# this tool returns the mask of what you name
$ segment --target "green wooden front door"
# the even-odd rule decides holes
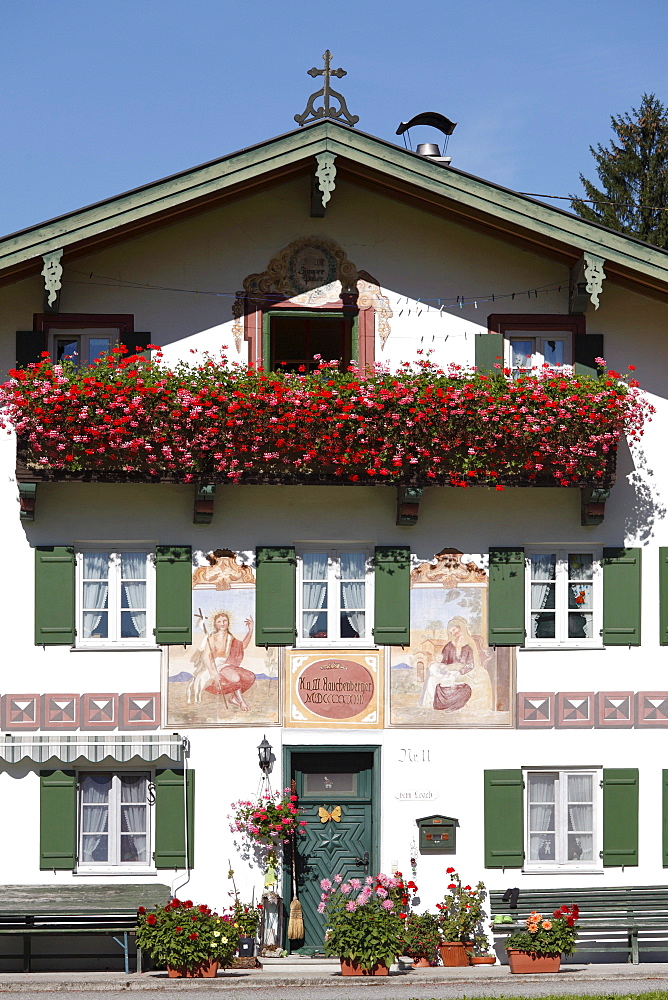
[[[377,871],[377,836],[374,797],[373,752],[336,750],[338,751],[292,752],[291,776],[295,782],[301,812],[307,821],[305,836],[299,838],[297,849],[297,875],[298,897],[304,909],[305,940],[290,942],[291,950],[323,952],[324,947],[324,919],[317,911],[321,895],[320,879],[340,873],[346,880],[352,877],[362,878]],[[292,896],[291,886],[285,898],[290,900]]]

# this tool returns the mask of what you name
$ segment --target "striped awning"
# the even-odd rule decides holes
[[[56,735],[20,735],[0,734],[0,759],[10,763],[15,763],[25,758],[41,763],[53,760],[69,763],[82,759],[94,762],[99,762],[109,759],[121,762],[127,762],[135,758],[152,761],[165,757],[173,761],[182,761],[186,740],[178,734],[149,733],[113,734],[95,735],[75,733]]]

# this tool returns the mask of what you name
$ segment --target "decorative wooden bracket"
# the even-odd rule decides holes
[[[44,279],[44,312],[59,313],[61,282],[63,271],[61,260],[63,253],[63,249],[58,249],[42,256],[43,266],[41,273]]]
[[[417,524],[419,512],[419,504],[424,492],[422,488],[408,487],[397,486],[397,507],[396,526],[413,526]]]
[[[603,523],[605,511],[605,504],[610,496],[610,489],[581,488],[581,526],[596,526]]]
[[[21,521],[35,521],[37,483],[22,482],[18,484],[19,492],[20,516]]]
[[[193,523],[198,524],[210,524],[213,518],[216,487],[214,484],[196,484],[195,489]]]
[[[573,267],[570,274],[569,293],[569,311],[571,315],[583,315],[591,302],[596,310],[599,306],[599,297],[602,292],[602,283],[605,279],[604,267],[605,259],[585,251],[582,256]]]
[[[335,165],[336,155],[330,152],[326,151],[316,154],[317,169],[312,177],[311,190],[311,203],[310,216],[314,218],[323,218],[327,204],[335,187],[336,169]]]

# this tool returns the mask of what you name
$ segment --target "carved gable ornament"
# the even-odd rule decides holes
[[[382,294],[379,283],[365,271],[360,271],[336,242],[325,237],[312,236],[296,239],[276,254],[263,272],[250,274],[243,280],[243,290],[238,292],[233,307],[234,324],[233,331],[236,347],[240,350],[243,338],[242,317],[245,311],[251,312],[257,308],[266,308],[273,301],[287,301],[301,307],[317,307],[343,300],[362,309],[373,308],[378,316],[378,331],[383,347],[390,333],[389,320],[392,314],[388,298]]]

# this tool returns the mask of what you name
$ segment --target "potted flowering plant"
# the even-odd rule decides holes
[[[343,975],[387,975],[391,965],[403,948],[403,899],[407,898],[402,877],[380,874],[368,877],[363,881],[355,877],[345,881],[339,873],[331,879],[325,878],[320,883],[322,891],[318,912],[325,915],[327,929],[325,939],[326,953],[340,958]]]
[[[229,815],[231,832],[241,835],[241,850],[243,859],[250,860],[252,853],[268,873],[272,871],[275,881],[279,858],[283,845],[290,842],[294,836],[305,834],[303,827],[307,825],[307,820],[300,820],[300,812],[297,805],[298,797],[292,793],[289,787],[280,792],[273,793],[267,788],[257,801],[242,800],[232,803],[233,814]]]
[[[577,922],[579,910],[575,903],[570,907],[564,904],[546,919],[538,912],[532,911],[526,921],[526,929],[514,933],[507,938],[506,943],[511,973],[558,971],[562,954],[569,955],[575,951],[578,927]]]
[[[403,951],[412,958],[414,967],[424,967],[432,965],[436,960],[441,942],[441,936],[438,916],[429,912],[419,913],[410,912],[407,916],[404,923],[403,940]]]
[[[487,895],[484,883],[478,882],[476,886],[463,885],[460,877],[454,868],[449,867],[446,873],[451,877],[447,893],[441,903],[436,904],[440,917],[440,925],[443,942],[441,949],[441,956],[444,965],[454,966],[467,965],[475,946],[476,936],[485,938],[483,927],[485,913],[483,904]]]
[[[261,907],[252,906],[241,902],[237,897],[232,908],[231,916],[239,936],[239,956],[244,957],[252,957],[255,949],[255,939],[260,919]]]
[[[169,977],[214,977],[220,964],[224,967],[230,963],[236,951],[238,940],[238,932],[231,915],[220,915],[209,908],[206,904],[196,905],[190,900],[183,902],[175,898],[163,906],[158,906],[148,911],[143,907],[138,908],[136,939],[138,947],[149,954],[158,964],[167,966]]]

